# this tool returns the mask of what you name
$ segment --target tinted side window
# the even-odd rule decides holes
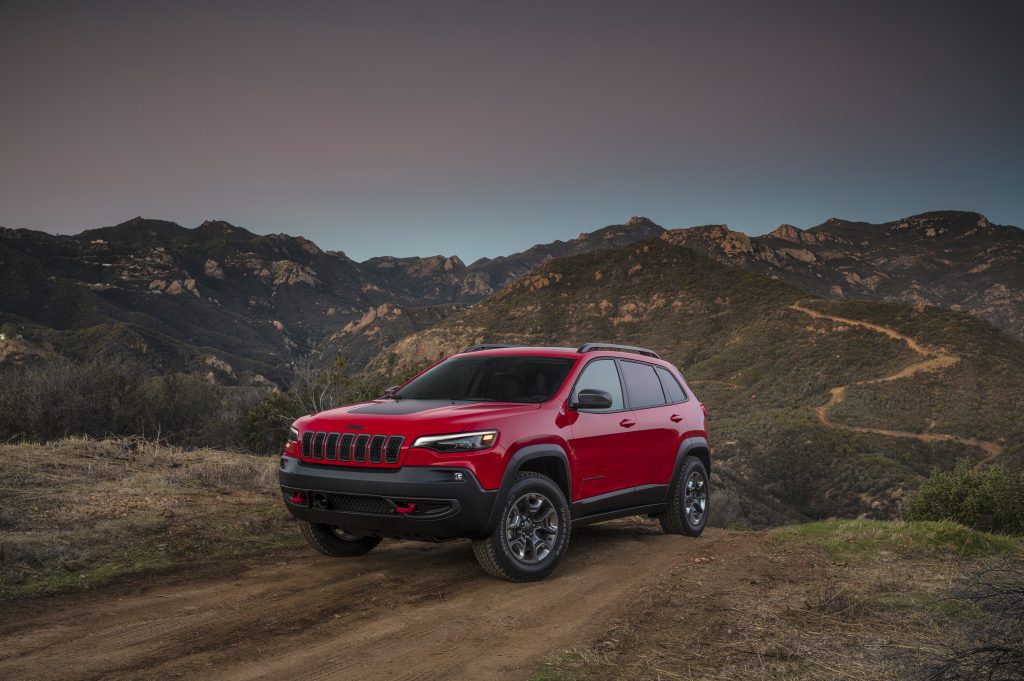
[[[588,389],[604,390],[612,396],[612,407],[608,410],[622,410],[624,406],[621,384],[614,360],[596,360],[587,365],[583,371],[577,383],[572,397],[574,401],[580,390]]]
[[[666,369],[659,367],[655,367],[669,402],[674,403],[685,401],[687,398],[677,379]]]
[[[622,361],[621,366],[631,409],[632,408],[642,408],[666,404],[661,384],[653,366],[630,361]]]

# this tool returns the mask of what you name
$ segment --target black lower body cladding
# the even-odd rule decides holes
[[[377,469],[308,464],[292,457],[283,457],[279,477],[285,504],[291,514],[300,520],[339,527],[356,534],[408,539],[433,540],[477,537],[487,532],[497,492],[482,489],[473,474],[465,468],[422,467],[408,466],[396,469]]]

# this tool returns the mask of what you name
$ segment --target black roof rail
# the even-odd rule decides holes
[[[631,352],[657,359],[661,359],[659,355],[652,350],[635,346],[607,343],[585,343],[577,349],[577,353],[584,353],[599,350],[613,350],[618,351]]]
[[[463,350],[462,353],[469,353],[483,350],[507,348],[522,347],[524,346],[520,346],[507,344],[477,344]]]

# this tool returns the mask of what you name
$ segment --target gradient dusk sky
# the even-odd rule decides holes
[[[224,219],[255,231],[297,234],[361,260],[376,254],[494,256],[643,215],[668,228],[720,222],[756,235],[785,222],[808,228],[832,216],[876,222],[939,209],[975,210],[1000,223],[1024,225],[1024,2],[531,2],[255,2],[65,2],[0,0],[0,224],[66,233],[121,222],[140,214],[193,226],[208,218]]]

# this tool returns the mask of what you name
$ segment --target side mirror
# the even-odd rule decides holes
[[[388,387],[384,389],[383,396],[387,397],[391,395],[398,390],[398,388],[401,386],[395,385]]]
[[[612,407],[613,403],[612,397],[609,392],[597,389],[584,389],[578,393],[574,404],[570,406],[575,409],[608,409]]]

